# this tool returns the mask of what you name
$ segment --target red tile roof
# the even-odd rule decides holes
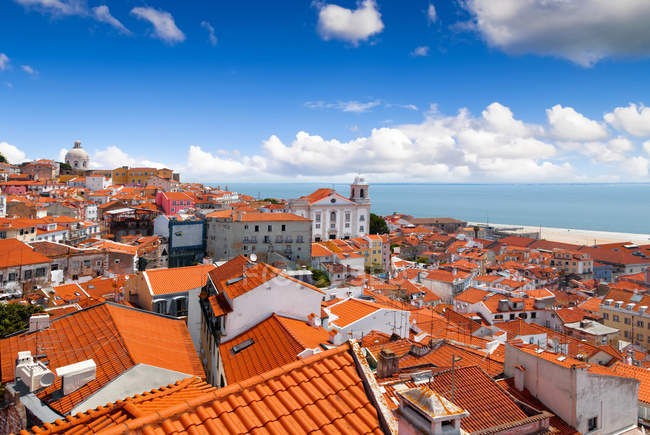
[[[0,239],[0,269],[23,265],[28,265],[46,263],[50,263],[51,260],[47,257],[37,252],[27,244],[15,239]]]
[[[203,377],[204,373],[186,326],[183,321],[170,318],[112,303],[104,303],[51,320],[50,328],[32,333],[26,332],[0,340],[0,365],[3,383],[14,379],[14,365],[17,352],[27,350],[35,354],[45,353],[51,367],[55,368],[92,358],[97,365],[96,378],[72,393],[58,399],[51,400],[61,388],[61,381],[58,377],[55,383],[37,394],[41,400],[49,401],[48,405],[60,414],[65,414],[135,364],[142,363]]]
[[[613,372],[619,375],[630,378],[634,378],[640,381],[638,396],[639,401],[643,402],[647,405],[650,405],[650,370],[643,368],[625,364],[621,362],[616,362],[610,367]]]
[[[80,414],[73,421],[81,421],[87,414],[90,418],[83,422],[91,428],[99,426],[100,419],[108,427],[104,435],[131,433],[212,433],[216,434],[235,433],[289,433],[293,434],[322,433],[353,433],[382,434],[377,411],[366,394],[363,381],[358,372],[353,353],[360,350],[347,344],[286,365],[236,384],[213,391],[186,391],[189,386],[177,388],[175,392],[164,397],[149,399],[151,395],[165,395],[166,389],[126,400],[135,402],[133,407],[118,402],[114,406],[122,408],[123,414],[115,417],[120,424],[115,424],[111,414],[105,414],[101,408],[97,411]],[[69,428],[69,432],[88,433],[88,428],[77,429]],[[58,421],[55,426],[68,425],[66,421]]]
[[[305,322],[274,314],[236,337],[220,344],[219,348],[228,384],[236,383],[271,370],[298,359],[298,355],[306,349],[320,348],[320,344],[328,342],[329,334],[325,329],[312,327]],[[248,340],[252,340],[253,344],[235,353],[232,348]]]
[[[392,307],[388,307],[372,302],[364,300],[351,298],[330,306],[328,309],[330,313],[336,315],[336,319],[330,319],[330,324],[333,324],[341,328],[343,328],[381,309],[393,309]]]
[[[207,265],[200,265],[172,268],[150,269],[143,272],[147,277],[150,284],[150,289],[154,295],[160,295],[179,292],[184,292],[193,289],[205,286],[209,272],[215,269],[215,265],[209,264]]]

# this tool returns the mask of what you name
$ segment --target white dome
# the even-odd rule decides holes
[[[85,150],[81,148],[81,141],[76,141],[73,149],[67,152],[65,156],[65,162],[70,165],[74,169],[89,169],[90,158],[88,154]]]

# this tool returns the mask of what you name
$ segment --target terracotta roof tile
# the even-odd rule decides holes
[[[150,284],[150,288],[154,295],[159,295],[186,291],[205,286],[209,272],[215,269],[215,265],[209,264],[207,265],[200,265],[172,268],[150,269],[143,272],[147,277]]]
[[[366,395],[363,382],[358,373],[352,353],[360,351],[347,344],[283,366],[266,373],[215,391],[209,390],[203,392],[187,391],[188,386],[165,396],[158,399],[127,399],[124,405],[119,404],[124,414],[111,413],[103,414],[100,407],[97,417],[85,422],[92,430],[102,424],[106,425],[105,435],[133,432],[154,434],[175,433],[281,433],[306,434],[311,432],[328,433],[363,433],[382,434],[376,410]],[[71,433],[89,433],[88,426],[74,430],[69,427]],[[151,410],[145,407],[146,402],[151,404]],[[68,424],[58,421],[55,426]],[[165,389],[161,389],[160,394],[165,394]]]
[[[27,244],[16,239],[0,239],[0,268],[6,268],[15,266],[37,264],[46,263],[50,263],[51,260],[47,257],[37,252]]]
[[[115,304],[104,303],[51,320],[50,328],[32,333],[25,332],[0,340],[0,365],[3,383],[13,380],[15,359],[18,351],[29,350],[35,355],[45,353],[51,367],[55,368],[92,358],[97,365],[96,378],[72,393],[55,400],[53,394],[61,389],[61,381],[58,377],[55,383],[37,394],[40,399],[47,401],[50,407],[61,414],[66,414],[77,405],[135,364],[143,363],[202,377],[204,373],[184,322]]]

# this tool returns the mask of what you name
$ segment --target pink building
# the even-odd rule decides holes
[[[156,196],[156,204],[161,207],[165,214],[174,214],[182,210],[194,207],[195,203],[193,197],[183,192],[158,192]]]

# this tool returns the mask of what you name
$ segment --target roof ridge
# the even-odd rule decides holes
[[[279,315],[274,312],[273,315],[281,326],[284,331],[300,345],[303,349],[307,349],[307,347],[305,343],[297,337],[297,335],[284,323],[283,319],[289,319],[291,318],[286,317],[281,315]],[[298,320],[296,319],[291,319],[292,320]]]

